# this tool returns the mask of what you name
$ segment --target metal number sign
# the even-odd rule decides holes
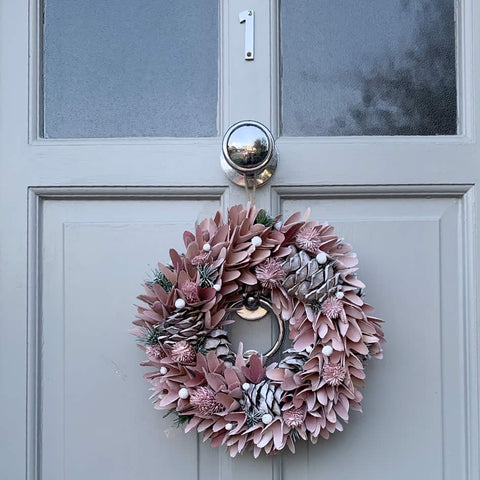
[[[254,60],[254,10],[246,10],[239,13],[239,20],[241,24],[245,22],[245,60]]]

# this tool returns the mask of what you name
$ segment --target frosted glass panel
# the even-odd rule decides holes
[[[44,57],[44,136],[52,138],[154,136],[199,137],[216,135],[218,75],[218,0],[204,0],[197,2],[186,0],[45,0]]]
[[[379,135],[453,135],[457,133],[457,97],[456,88],[454,0],[344,0],[340,1],[318,0],[281,0],[282,114],[282,134],[290,136]]]

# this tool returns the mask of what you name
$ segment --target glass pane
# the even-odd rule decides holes
[[[453,135],[457,133],[457,96],[456,89],[454,0],[345,0],[333,2],[325,0],[281,0],[282,106],[282,134],[289,136],[381,135]]]
[[[218,76],[218,0],[194,2],[187,0],[135,0],[45,0],[44,55],[44,136],[50,138],[154,136],[200,137],[216,135]]]

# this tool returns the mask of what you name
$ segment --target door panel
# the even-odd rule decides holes
[[[10,479],[145,478],[166,474],[180,478],[311,480],[319,478],[435,478],[475,480],[479,477],[478,318],[478,187],[480,168],[478,79],[480,34],[478,7],[472,0],[457,3],[457,69],[460,135],[449,137],[280,137],[277,142],[279,166],[270,184],[257,191],[257,206],[284,215],[312,206],[312,218],[331,222],[359,254],[360,276],[368,285],[367,298],[386,322],[385,359],[369,364],[363,415],[354,414],[343,432],[315,445],[298,444],[298,453],[254,460],[250,454],[231,460],[227,453],[180,432],[168,439],[163,433],[172,423],[151,407],[140,354],[127,330],[135,312],[133,305],[150,266],[166,257],[169,246],[181,246],[181,231],[217,210],[245,201],[245,192],[227,181],[220,168],[220,138],[42,138],[41,13],[38,1],[1,2],[0,82],[0,236],[0,391],[3,411],[0,420],[0,477]],[[219,1],[219,134],[237,120],[252,119],[266,123],[277,137],[280,131],[279,54],[279,2]],[[244,26],[238,22],[238,12],[255,7],[257,24],[255,61],[244,61]]]
[[[39,362],[30,366],[37,374],[30,400],[36,407],[35,417],[31,419],[39,436],[37,452],[42,478],[59,478],[60,474],[69,479],[100,478],[157,478],[164,464],[175,461],[178,478],[196,478],[197,471],[212,478],[218,477],[218,451],[205,447],[199,448],[194,434],[186,435],[172,427],[172,418],[162,419],[163,413],[153,409],[149,398],[149,385],[142,377],[143,352],[135,346],[134,338],[127,333],[135,314],[134,299],[141,291],[141,280],[148,277],[158,260],[167,261],[169,247],[181,248],[183,231],[191,227],[199,217],[209,216],[222,207],[222,192],[217,190],[202,198],[190,197],[180,190],[173,195],[166,195],[158,189],[145,198],[133,190],[128,197],[121,196],[111,200],[112,193],[99,196],[95,189],[87,196],[56,199],[51,191],[41,199],[34,193],[38,202],[38,224],[39,285],[42,291],[41,308],[35,327],[42,344],[33,344],[38,350],[29,354]],[[188,452],[189,462],[182,460],[184,452]],[[132,280],[118,282],[118,277]]]
[[[382,478],[394,479],[417,478],[430,474],[432,478],[463,478],[466,461],[464,442],[468,427],[463,406],[467,399],[463,381],[463,364],[465,357],[473,361],[473,351],[468,351],[464,335],[468,320],[462,316],[464,298],[456,279],[465,275],[462,265],[466,242],[462,229],[467,221],[463,210],[469,203],[467,189],[463,193],[440,189],[434,198],[428,198],[419,190],[377,193],[373,187],[369,193],[360,194],[347,188],[341,189],[309,189],[298,199],[301,189],[283,189],[276,201],[286,216],[298,210],[306,201],[312,206],[312,218],[323,218],[328,211],[329,221],[340,235],[353,244],[359,259],[359,277],[367,284],[366,301],[376,306],[377,314],[388,311],[388,319],[384,326],[387,340],[384,359],[379,362],[373,360],[368,363],[362,414],[354,413],[343,432],[315,445],[301,445],[298,454],[284,462],[284,479],[314,479],[320,470],[323,478],[351,479],[352,468],[359,479]],[[309,466],[303,477],[298,477],[304,460]],[[351,468],[338,467],[347,461]]]

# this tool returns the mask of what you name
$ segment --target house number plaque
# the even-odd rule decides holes
[[[245,60],[254,60],[254,10],[246,10],[239,13],[239,20],[241,24],[245,22],[245,52],[244,56]]]

